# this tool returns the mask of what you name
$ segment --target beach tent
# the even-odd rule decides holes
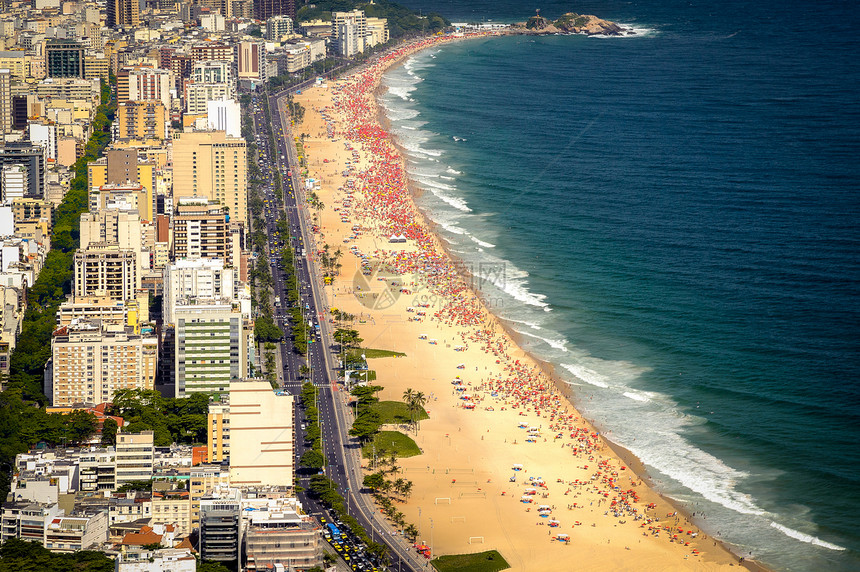
[[[522,464],[513,464],[512,469],[515,471],[520,471],[524,468]]]

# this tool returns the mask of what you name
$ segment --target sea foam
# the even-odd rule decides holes
[[[843,551],[847,548],[824,541],[814,536],[786,527],[775,522],[771,522],[771,527],[775,528],[787,536],[803,542],[811,544],[832,550],[839,551]]]

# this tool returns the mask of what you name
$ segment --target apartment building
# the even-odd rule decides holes
[[[200,510],[200,501],[211,489],[229,485],[230,481],[229,467],[219,464],[211,464],[192,467],[189,473],[189,495],[191,503],[191,524],[193,528],[199,526]]]
[[[226,209],[231,221],[247,224],[247,162],[246,143],[244,139],[229,137],[222,131],[197,131],[176,134],[173,140],[173,163],[174,197],[202,197],[218,203]]]
[[[243,540],[247,572],[259,572],[272,570],[279,564],[287,563],[291,567],[297,570],[307,570],[316,566],[322,566],[323,549],[319,527],[309,516],[302,514],[302,507],[294,497],[269,498],[261,497],[260,493],[248,491],[243,495],[242,506],[243,526]],[[257,498],[247,498],[252,495]]]
[[[52,405],[56,407],[81,404],[94,405],[111,401],[116,391],[123,389],[154,389],[158,356],[158,339],[153,333],[135,334],[133,327],[111,326],[103,325],[100,320],[74,320],[71,324],[58,328],[53,334],[51,344],[52,352],[51,389]]]
[[[209,463],[221,463],[229,460],[230,442],[229,401],[210,402],[207,418],[207,454]]]
[[[238,282],[235,269],[226,267],[223,260],[206,258],[196,258],[192,259],[179,259],[174,263],[166,266],[164,270],[163,305],[163,320],[168,323],[175,323],[173,311],[183,301],[195,299],[199,301],[224,301],[230,303],[237,301],[237,294]]]
[[[240,554],[240,535],[241,493],[238,489],[226,488],[214,489],[200,500],[199,546],[201,558],[205,560],[222,561],[234,561],[238,559]]]
[[[109,296],[119,301],[134,299],[137,291],[141,286],[141,278],[138,268],[138,252],[127,248],[120,248],[117,244],[103,243],[92,243],[85,249],[79,249],[74,255],[74,293],[75,297],[94,296]]]
[[[131,100],[119,104],[117,110],[117,131],[119,138],[143,141],[164,140],[167,136],[167,127],[169,120],[168,111],[161,101],[154,100],[140,101]]]
[[[238,486],[271,486],[293,483],[294,455],[293,397],[289,395],[277,395],[267,381],[248,381],[244,382],[233,382],[229,384],[230,405],[229,422],[230,448],[230,466],[231,484]]]
[[[238,380],[247,374],[247,354],[248,340],[244,325],[245,320],[240,310],[229,303],[214,303],[198,304],[192,299],[177,304],[171,311],[173,316],[175,397],[184,397],[195,392],[226,392],[232,380]]]
[[[118,432],[116,446],[116,486],[120,487],[124,484],[136,481],[146,481],[151,479],[153,475],[154,443],[154,431],[144,431],[138,434]]]

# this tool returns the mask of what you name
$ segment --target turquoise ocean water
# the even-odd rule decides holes
[[[575,6],[555,1],[543,4],[541,13],[551,18],[569,10],[594,14],[634,27],[635,38],[513,37],[469,41],[424,52],[387,74],[381,101],[407,154],[410,175],[425,190],[419,201],[455,253],[472,268],[494,311],[520,333],[528,350],[554,364],[559,374],[574,386],[578,406],[613,438],[642,458],[663,491],[700,514],[700,524],[744,554],[785,570],[851,570],[860,568],[860,480],[857,475],[860,402],[858,355],[858,235],[860,139],[858,10],[846,2],[796,3],[584,2]],[[517,2],[407,1],[410,7],[439,11],[452,20],[522,21],[534,12]]]

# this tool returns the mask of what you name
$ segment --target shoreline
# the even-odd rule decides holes
[[[439,225],[435,223],[415,204],[415,200],[422,192],[419,185],[409,177],[405,169],[406,153],[389,129],[384,134],[396,150],[406,179],[406,185],[417,223],[427,230],[434,248],[442,253],[447,260],[452,261],[461,281],[465,284],[473,299],[485,314],[490,325],[501,330],[511,343],[511,354],[522,354],[524,359],[534,364],[553,385],[556,393],[560,395],[578,418],[579,423],[586,422],[590,431],[594,432],[596,428],[592,422],[584,419],[576,408],[573,388],[556,374],[554,366],[547,362],[522,349],[522,337],[502,318],[492,313],[481,292],[476,289],[470,275],[463,275],[463,265],[455,264],[458,259],[446,246],[445,241],[440,237]],[[596,449],[602,452],[603,445],[617,458],[626,463],[641,483],[647,483],[647,490],[660,497],[663,502],[675,509],[675,513],[685,517],[686,525],[698,528],[689,515],[677,502],[663,495],[657,491],[645,467],[633,453],[608,439],[601,434],[600,444]],[[381,91],[385,89],[381,84],[382,73],[379,73],[372,87],[365,94],[371,98],[377,122],[384,127],[390,127],[390,122],[377,99]],[[439,43],[430,43],[410,50],[402,54],[395,60],[384,63],[384,73],[403,63],[409,58],[425,48],[439,45]],[[367,73],[377,62],[369,62],[368,66],[338,81],[348,81],[356,75]],[[751,570],[767,570],[753,562],[741,561],[742,565]],[[731,552],[725,544],[719,543],[721,549],[732,556],[735,562],[729,566],[734,566],[738,561],[739,557]],[[382,378],[386,371],[385,365],[374,366]],[[705,539],[713,540],[703,533],[697,542],[702,546]],[[710,562],[708,558],[704,561],[697,561],[697,567]],[[457,41],[470,38],[468,36],[448,41]],[[384,236],[376,237],[384,242]],[[384,59],[384,54],[377,59]],[[337,282],[342,282],[341,275]],[[403,48],[398,46],[395,51]]]

